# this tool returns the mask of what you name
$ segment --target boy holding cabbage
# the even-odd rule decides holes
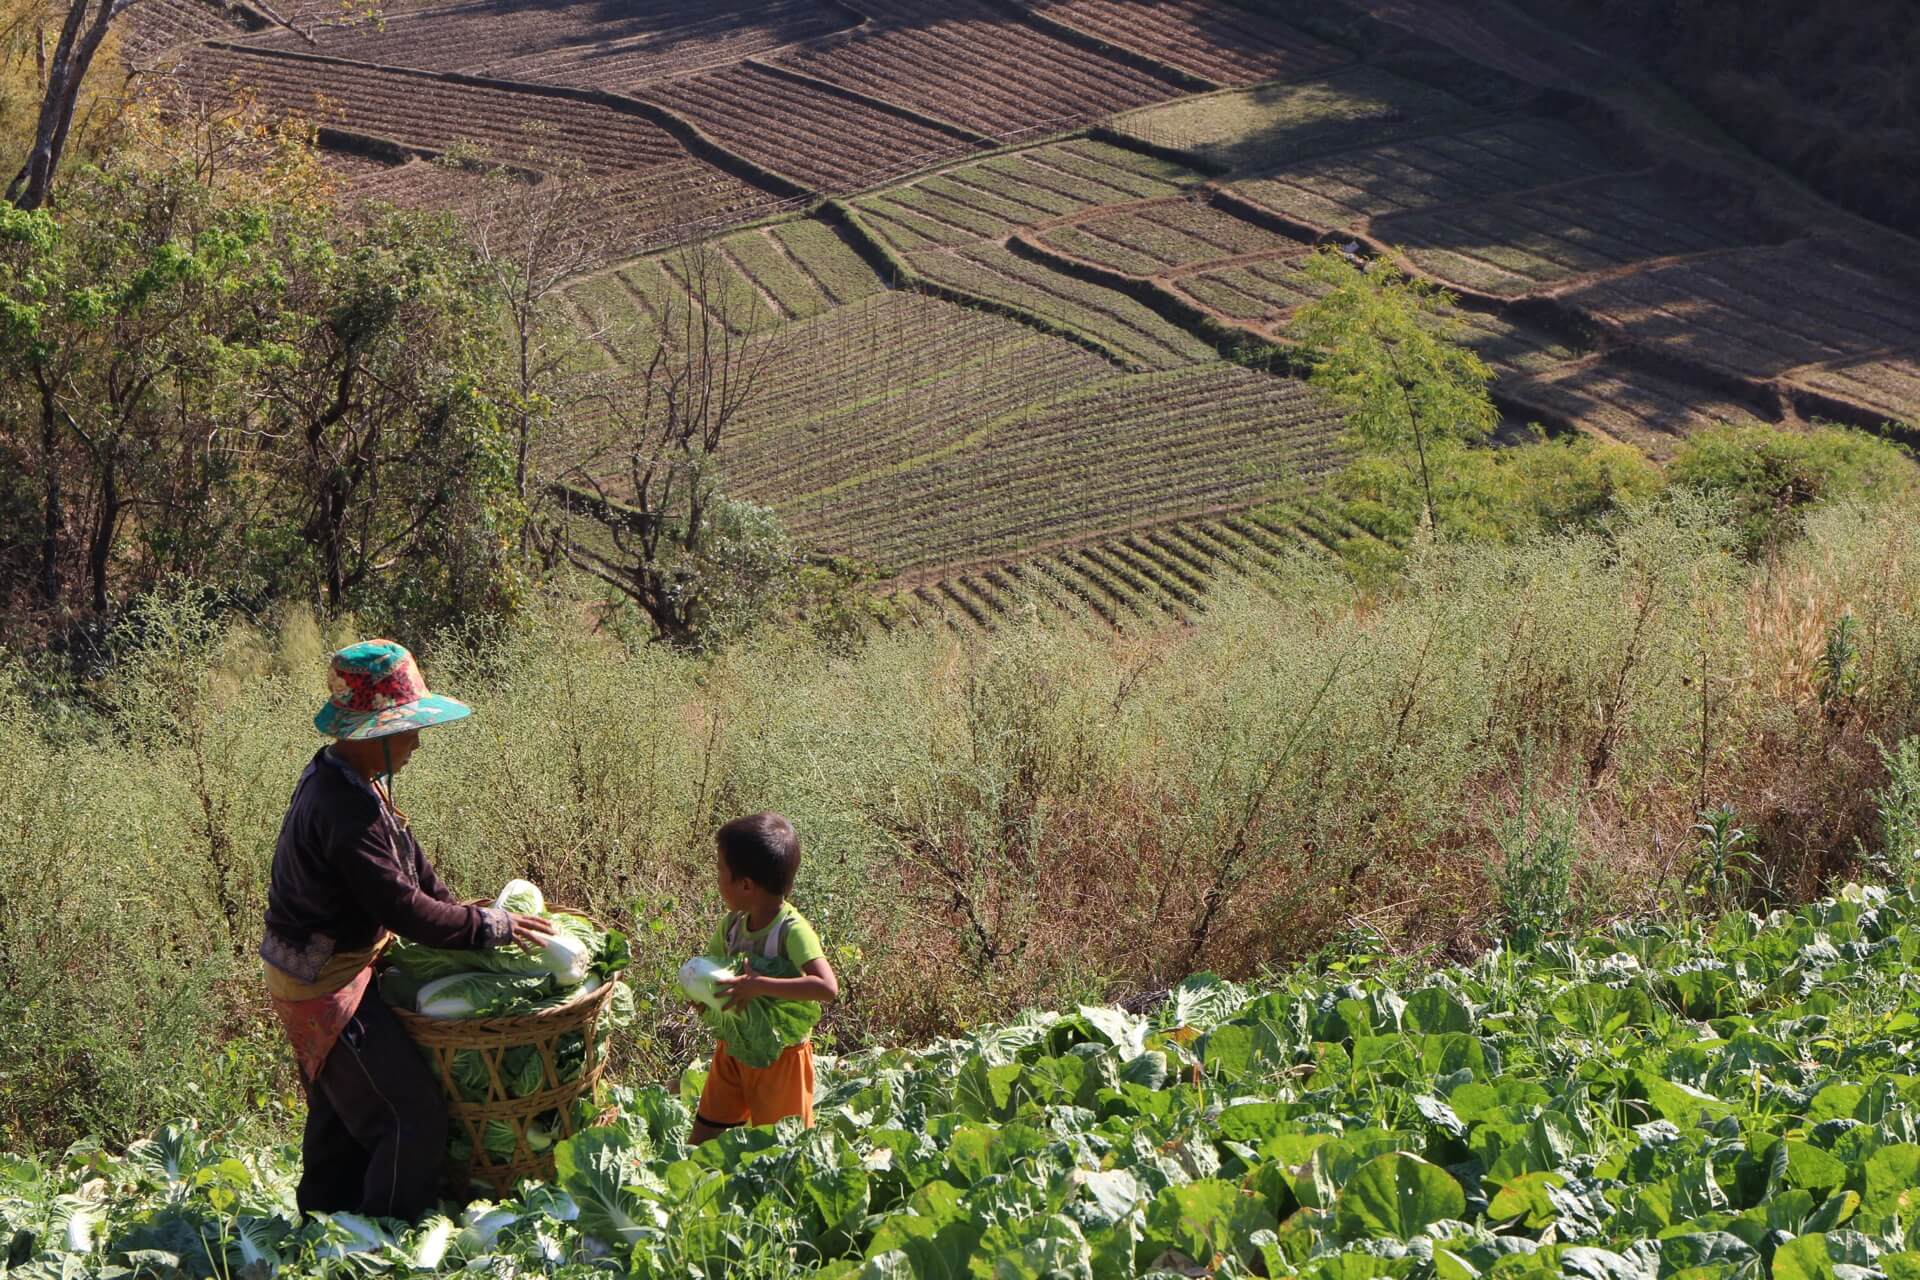
[[[732,820],[716,832],[716,869],[719,893],[729,912],[716,929],[705,954],[682,967],[681,982],[719,1036],[690,1137],[695,1145],[743,1124],[765,1125],[793,1115],[812,1126],[814,1075],[810,1033],[823,1004],[838,998],[838,980],[810,923],[787,901],[800,863],[800,841],[788,820],[776,813],[758,813]]]

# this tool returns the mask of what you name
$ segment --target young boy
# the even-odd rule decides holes
[[[738,1009],[757,997],[830,1003],[838,996],[837,978],[810,923],[787,901],[800,863],[800,842],[790,823],[782,815],[764,812],[734,819],[716,833],[716,867],[720,896],[729,911],[714,934],[707,953],[716,959],[758,957],[766,973],[751,971],[743,962],[740,975],[723,983],[730,1009]],[[810,1040],[788,1046],[770,1066],[753,1069],[730,1056],[724,1041],[717,1044],[690,1137],[696,1145],[742,1124],[765,1125],[789,1116],[799,1116],[808,1128],[813,1124],[814,1067]]]

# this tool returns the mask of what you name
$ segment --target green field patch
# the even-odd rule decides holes
[[[1214,348],[1128,295],[1068,275],[994,245],[982,245],[957,253],[925,253],[912,256],[913,269],[935,282],[1090,339],[1135,368],[1170,368],[1213,358]]]
[[[1054,148],[1042,148],[1035,151],[999,156],[980,162],[976,167],[979,171],[1020,185],[1033,193],[1029,198],[1042,199],[1041,193],[1063,205],[1067,211],[1133,198],[1128,192],[1045,162],[1042,157]]]
[[[1324,287],[1308,279],[1298,270],[1299,254],[1215,270],[1195,272],[1177,278],[1176,288],[1239,319],[1271,319],[1324,293]]]
[[[1184,165],[1128,148],[1082,138],[1034,152],[1036,160],[1124,193],[1131,199],[1153,199],[1174,195],[1205,180],[1203,174]]]
[[[1129,275],[1149,277],[1163,270],[1165,265],[1160,259],[1097,235],[1089,228],[1081,226],[1067,226],[1047,231],[1042,238],[1042,243],[1063,253],[1089,261]]]
[[[1018,222],[974,203],[955,199],[937,187],[915,185],[892,189],[888,197],[895,203],[942,227],[950,243],[960,243],[968,239],[996,239],[1008,234]]]
[[[920,180],[902,196],[909,192],[931,197],[946,206],[968,210],[975,218],[986,220],[978,224],[983,238],[999,238],[1014,228],[1048,216],[1044,211],[1033,206],[966,183],[950,173]]]
[[[979,207],[1020,225],[1027,225],[1060,215],[1065,200],[1041,191],[1038,196],[977,166],[950,171],[934,178],[923,179],[919,185],[931,187],[954,199]]]
[[[771,296],[785,319],[805,319],[827,310],[833,304],[813,280],[765,231],[755,230],[728,237],[720,243],[724,251],[763,292]]]
[[[883,291],[885,284],[862,257],[831,227],[815,219],[809,218],[775,225],[769,233],[835,306],[848,305]]]
[[[1147,146],[1192,158],[1197,164],[1245,176],[1315,155],[1472,120],[1476,109],[1444,92],[1371,67],[1355,67],[1308,82],[1269,85],[1187,99],[1120,115],[1109,125],[1117,135]]]
[[[902,253],[965,243],[972,239],[972,233],[925,217],[890,198],[882,196],[867,196],[855,201],[854,205],[871,228],[895,250]]]

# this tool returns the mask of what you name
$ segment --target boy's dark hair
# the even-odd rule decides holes
[[[751,879],[764,890],[785,897],[791,890],[801,859],[800,841],[790,822],[779,813],[761,812],[737,818],[723,825],[716,834],[716,844],[732,875]]]

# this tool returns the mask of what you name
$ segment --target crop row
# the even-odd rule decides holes
[[[1258,173],[1311,156],[1366,145],[1481,118],[1474,108],[1442,91],[1370,66],[1349,67],[1310,81],[1269,85],[1198,97],[1126,113],[1109,124],[1114,133],[1160,150],[1178,153],[1203,166],[1243,174]]]
[[[1096,142],[1078,140],[1044,146],[953,168],[913,183],[863,197],[856,203],[877,231],[899,252],[1003,238],[1020,228],[1098,207],[1173,196],[1201,180],[1199,173],[1141,153]]]
[[[323,25],[311,32],[321,50],[339,56],[387,65],[464,72],[508,79],[623,91],[644,82],[733,61],[799,40],[815,38],[852,25],[852,14],[824,0],[782,0],[754,9],[738,4],[708,5],[695,0],[640,0],[613,12],[599,0],[543,0],[507,8],[487,0],[395,16],[381,23],[358,22]],[[298,49],[311,47],[291,32],[276,31],[257,40],[267,47]]]
[[[1914,386],[1914,352],[1920,349],[1920,292],[1832,256],[1815,241],[1776,250],[1754,250],[1662,266],[1584,286],[1562,296],[1566,302],[1624,330],[1629,339],[1743,376],[1762,380],[1786,376],[1877,413],[1908,420],[1920,418],[1920,390]]]
[[[1415,212],[1378,220],[1371,229],[1379,239],[1404,247],[1414,263],[1448,281],[1501,293],[1524,293],[1548,281],[1666,256],[1695,253],[1742,243],[1741,230],[1709,215],[1697,202],[1686,201],[1653,177],[1605,178],[1580,184],[1498,198],[1442,211]]]
[[[1304,247],[1286,237],[1240,219],[1215,207],[1186,200],[1173,200],[1166,203],[1102,215],[1043,233],[1042,241],[1062,251],[1134,276],[1151,276],[1220,259]]]
[[[1603,357],[1564,365],[1532,377],[1502,385],[1503,392],[1520,404],[1539,409],[1544,414],[1634,445],[1656,460],[1669,456],[1684,435],[1716,423],[1746,421],[1754,416],[1752,409],[1688,384]]]
[[[124,33],[119,53],[134,65],[146,64],[166,51],[189,42],[215,38],[233,38],[244,34],[244,29],[220,10],[200,0],[145,0],[129,9],[121,29]]]
[[[884,292],[779,333],[761,393],[746,410],[746,425],[763,425],[772,420],[793,424],[852,409],[976,363],[990,363],[993,356],[1036,338],[1032,328],[1007,318],[914,292]],[[1096,359],[1093,365],[1109,376],[1112,369]]]
[[[1234,184],[1234,190],[1253,202],[1316,226],[1334,229],[1357,228],[1372,218],[1418,209],[1482,200],[1506,193],[1599,176],[1615,167],[1585,134],[1561,121],[1526,119],[1445,135],[1398,142],[1302,161],[1268,175]]]
[[[1317,474],[1337,460],[1338,416],[1304,385],[1223,364],[1198,370],[1120,379],[1000,419],[955,448],[783,508],[792,528],[811,543],[857,553],[895,574],[1016,553],[1029,546],[1131,525],[1149,511],[1158,519],[1252,501],[1284,481]]]
[[[545,169],[560,161],[577,164],[591,174],[684,163],[690,158],[677,140],[650,121],[603,106],[489,88],[450,84],[402,72],[206,47],[185,60],[174,77],[182,90],[202,100],[218,100],[241,89],[270,111],[303,114],[320,123],[442,151],[462,146],[477,148],[496,160]]]
[[[1802,365],[1864,355],[1889,347],[1920,344],[1920,292],[1823,254],[1817,246],[1798,246],[1778,251],[1754,251],[1662,266],[1585,286],[1562,296],[1568,303],[1626,327],[1634,338],[1696,351],[1737,372],[1771,377]]]
[[[905,15],[891,22],[888,4],[869,6],[882,22],[843,39],[790,50],[776,57],[779,64],[852,90],[913,108],[995,138],[1039,127],[1058,132],[1127,109],[1181,95],[1186,90],[1173,81],[1074,44],[1016,20],[977,0],[954,0],[933,21]]]
[[[630,341],[658,322],[668,301],[683,307],[691,296],[706,305],[726,327],[737,333],[763,332],[796,321],[809,319],[883,291],[883,282],[833,228],[810,218],[741,231],[707,243],[706,250],[673,249],[652,258],[633,261],[572,283],[569,290],[592,318],[593,329]]]
[[[1298,268],[1304,250],[1270,259],[1183,275],[1171,287],[1211,310],[1240,323],[1264,327],[1280,322],[1290,310],[1326,292],[1324,287],[1304,276]]]
[[[1522,376],[1544,372],[1580,357],[1583,349],[1564,339],[1528,324],[1502,316],[1458,308],[1450,314],[1456,324],[1455,339],[1472,349],[1501,376]]]
[[[1167,522],[1075,547],[954,574],[895,593],[893,599],[921,624],[938,621],[963,629],[991,628],[1029,616],[1116,631],[1190,621],[1221,598],[1240,591],[1260,592],[1292,577],[1300,558],[1322,556],[1351,539],[1370,540],[1371,536],[1350,522],[1326,499],[1309,494],[1296,503],[1265,504],[1233,515]]]
[[[638,88],[636,95],[681,115],[723,146],[818,192],[849,193],[971,150],[975,144],[960,136],[783,76],[750,62]]]
[[[1206,0],[1029,0],[1029,8],[1044,16],[1117,45],[1160,60],[1219,85],[1245,85],[1264,81],[1300,78],[1320,73],[1351,60],[1345,52],[1267,16]]]
[[[924,252],[910,257],[913,271],[949,289],[1034,317],[1044,324],[1091,340],[1137,368],[1171,368],[1212,358],[1215,351],[1195,335],[1175,325],[1139,301],[1120,292],[1067,275],[996,245],[987,244],[956,252]]]
[[[783,413],[784,388],[774,387],[720,456],[727,484],[746,496],[768,502],[802,500],[899,468],[926,465],[925,460],[964,447],[968,437],[1001,417],[1071,395],[1115,374],[1110,365],[1070,342],[1029,332],[993,335],[987,347],[962,364],[945,358],[937,370],[910,359],[867,361],[848,370],[850,386],[878,388],[835,409]]]

